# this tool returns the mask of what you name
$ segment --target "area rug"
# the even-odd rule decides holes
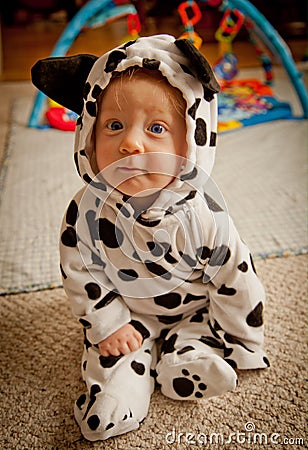
[[[37,290],[61,285],[58,246],[59,230],[62,217],[69,200],[82,185],[73,163],[73,133],[50,129],[31,129],[26,127],[33,98],[18,98],[14,105],[6,158],[0,179],[0,294]],[[307,121],[281,120],[249,127],[245,127],[238,131],[220,134],[218,138],[217,158],[213,177],[226,201],[230,212],[242,237],[248,244],[255,258],[305,253],[307,249],[307,204],[306,185],[307,163]]]
[[[262,258],[307,252],[307,121],[277,121],[241,129],[241,131],[219,136],[216,162],[212,175],[223,194],[230,214],[234,221],[241,236],[248,245],[255,257]]]
[[[33,98],[18,98],[13,105],[11,126],[6,157],[0,179],[0,293],[44,288],[52,286],[58,286],[60,281],[58,248],[59,230],[64,211],[71,197],[81,186],[81,182],[76,172],[73,161],[73,134],[49,129],[31,129],[26,126]]]
[[[0,380],[0,448],[4,450],[108,450],[145,450],[228,449],[237,450],[292,449],[296,450],[307,448],[306,420],[307,416],[306,388],[307,350],[306,332],[307,328],[306,301],[307,255],[256,261],[256,269],[267,291],[267,305],[265,311],[265,343],[271,367],[265,370],[239,372],[239,384],[237,390],[221,397],[191,402],[177,402],[164,397],[158,388],[153,395],[148,416],[138,430],[103,442],[90,443],[83,438],[73,417],[73,402],[83,389],[83,383],[80,376],[80,363],[83,341],[81,328],[72,316],[68,301],[62,289],[58,289],[4,296],[0,302],[0,347],[1,357]]]

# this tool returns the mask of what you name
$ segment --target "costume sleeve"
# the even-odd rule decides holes
[[[131,318],[129,309],[110,280],[109,280],[104,271],[105,265],[95,244],[95,205],[86,205],[90,208],[84,213],[79,206],[83,193],[82,189],[72,200],[65,214],[62,224],[60,243],[60,256],[63,285],[71,303],[73,313],[86,330],[87,339],[93,344],[97,344],[124,325],[130,322]]]
[[[216,245],[211,250],[210,258],[205,266],[204,281],[208,285],[210,298],[209,313],[212,332],[217,338],[221,338],[224,344],[225,359],[234,367],[241,369],[249,369],[264,368],[270,366],[263,348],[264,333],[263,320],[263,310],[265,302],[265,292],[262,284],[256,273],[252,258],[248,248],[240,238],[232,220],[226,215],[228,224],[227,229],[228,241],[225,240],[226,232],[223,238],[218,226],[216,237]]]

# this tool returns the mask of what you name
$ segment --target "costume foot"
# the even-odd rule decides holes
[[[186,361],[174,361],[173,355],[167,355],[157,366],[158,375],[157,380],[161,387],[162,393],[168,397],[177,400],[192,400],[220,395],[228,391],[235,390],[237,383],[237,375],[230,365],[224,361],[224,359],[217,355],[200,356],[199,358]]]
[[[139,428],[139,424],[143,420],[145,416],[141,417],[134,417],[133,411],[122,404],[117,400],[107,394],[101,393],[98,385],[93,385],[91,391],[95,398],[94,402],[87,394],[81,395],[75,404],[74,412],[76,420],[85,438],[91,441],[104,440]]]

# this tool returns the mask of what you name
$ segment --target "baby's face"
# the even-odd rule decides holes
[[[166,187],[174,178],[178,174],[187,150],[186,135],[186,125],[184,117],[177,110],[172,95],[175,95],[172,88],[165,82],[147,77],[136,76],[131,79],[115,79],[106,90],[102,99],[96,125],[95,146],[97,167],[110,184],[126,195],[144,197],[154,193]]]

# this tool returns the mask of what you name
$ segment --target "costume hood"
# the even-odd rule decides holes
[[[93,162],[93,131],[98,110],[97,102],[101,93],[108,85],[114,72],[122,72],[130,67],[137,66],[150,70],[158,70],[168,81],[170,85],[180,90],[186,103],[185,117],[187,129],[187,161],[176,178],[168,187],[168,196],[162,192],[159,206],[167,209],[169,204],[184,198],[193,190],[201,189],[211,172],[215,157],[217,122],[217,98],[215,94],[220,90],[212,70],[206,59],[188,40],[175,38],[168,35],[157,35],[149,37],[141,37],[118,47],[97,58],[91,55],[78,55],[71,57],[49,58],[39,61],[32,69],[33,83],[47,95],[59,103],[71,109],[80,115],[77,124],[75,143],[75,160],[78,171],[84,182],[89,184],[99,197],[110,195],[110,186],[96,172]],[[171,192],[175,194],[176,198],[172,198]]]

